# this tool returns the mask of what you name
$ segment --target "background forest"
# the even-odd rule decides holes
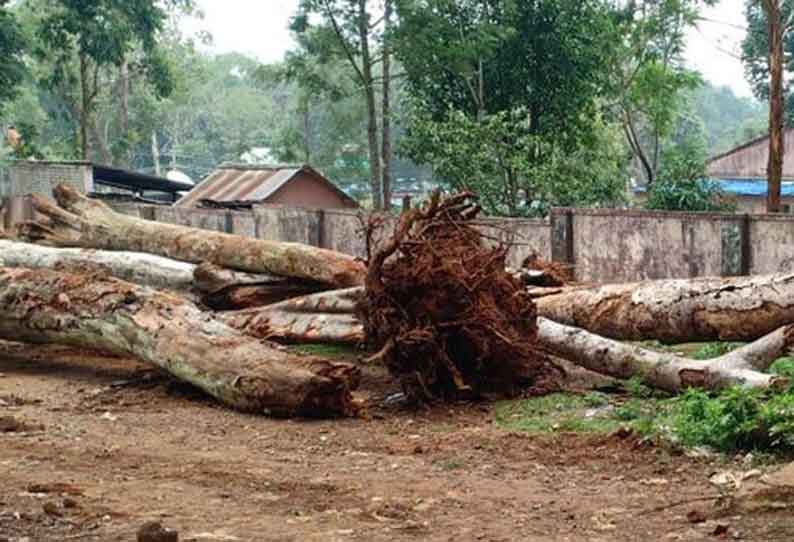
[[[210,54],[210,33],[185,34],[183,20],[203,17],[192,0],[0,0],[0,126],[15,126],[24,143],[13,151],[17,158],[83,159],[164,176],[175,169],[198,181],[222,162],[308,163],[321,170],[353,196],[375,207],[383,207],[403,192],[416,192],[436,185],[477,190],[489,213],[514,216],[541,215],[552,205],[624,205],[632,183],[682,191],[703,174],[706,158],[767,131],[767,107],[755,99],[738,97],[727,87],[715,88],[683,64],[684,31],[696,23],[701,3],[694,0],[641,0],[624,4],[601,0],[303,0],[290,25],[296,45],[278,64],[264,64],[242,54]],[[764,26],[754,26],[745,42],[745,62],[759,98],[764,98]],[[658,197],[660,207],[675,206]]]

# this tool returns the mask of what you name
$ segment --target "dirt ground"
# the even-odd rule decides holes
[[[563,435],[556,438],[509,433],[495,426],[492,404],[452,405],[419,412],[392,407],[372,408],[367,419],[324,421],[276,420],[232,412],[132,360],[108,358],[62,348],[36,348],[0,342],[0,541],[133,541],[138,527],[151,518],[179,531],[181,541],[392,541],[507,541],[794,540],[794,518],[791,511],[690,523],[688,513],[711,510],[718,493],[707,478],[725,466],[717,460],[695,459],[624,436]],[[375,402],[390,392],[377,374],[369,376]],[[27,427],[14,427],[9,417]]]

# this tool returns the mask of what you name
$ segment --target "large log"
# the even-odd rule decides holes
[[[42,269],[0,268],[0,338],[33,343],[53,343],[104,350],[136,356],[203,390],[223,403],[239,410],[283,416],[296,415],[326,416],[351,414],[354,410],[350,392],[358,382],[358,369],[348,364],[289,354],[231,329],[182,298],[101,275],[75,274]]]
[[[13,267],[59,269],[69,271],[102,270],[115,277],[141,285],[174,291],[196,300],[214,310],[230,310],[270,304],[321,290],[326,287],[316,282],[259,273],[255,274],[221,268],[213,264],[198,265],[144,253],[136,252],[50,247],[28,243],[0,240],[0,266]]]
[[[297,243],[269,241],[182,226],[149,221],[117,213],[101,201],[88,199],[69,185],[61,184],[53,190],[60,208],[48,199],[37,195],[32,196],[33,208],[45,218],[20,225],[20,234],[27,240],[65,246],[143,252],[194,263],[210,262],[223,267],[256,273],[266,273],[318,282],[339,288],[362,284],[365,272],[363,263],[348,255]]]
[[[536,299],[538,314],[556,322],[585,329],[596,334],[621,340],[640,340],[653,339],[674,343],[719,340],[749,341],[754,340],[780,327],[794,322],[794,274],[781,274],[732,278],[711,278],[676,280],[661,280],[603,286],[595,289],[582,289]]]

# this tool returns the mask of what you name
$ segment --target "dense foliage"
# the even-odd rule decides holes
[[[716,89],[683,66],[684,33],[696,19],[700,0],[649,0],[617,4],[595,0],[394,0],[387,2],[304,0],[290,25],[296,44],[279,63],[266,65],[239,53],[211,54],[212,37],[205,33],[185,34],[185,21],[202,18],[192,0],[100,0],[23,0],[0,3],[0,125],[14,125],[23,138],[15,157],[56,159],[87,158],[160,175],[174,168],[197,180],[222,162],[307,162],[322,170],[357,198],[372,202],[374,190],[405,192],[419,197],[435,184],[478,191],[489,213],[521,216],[542,214],[555,205],[611,206],[629,204],[629,186],[648,184],[653,208],[702,210],[724,208],[709,184],[699,182],[706,158],[766,130],[766,108],[753,100],[739,99],[727,88]],[[753,38],[756,53],[763,49],[758,32],[747,38],[746,53]],[[364,62],[364,35],[369,49],[369,62]],[[394,6],[394,18],[385,18],[388,6]]]
[[[5,102],[16,95],[17,87],[22,81],[24,74],[24,66],[22,58],[23,46],[23,37],[14,16],[6,7],[8,0],[0,0],[0,112]]]

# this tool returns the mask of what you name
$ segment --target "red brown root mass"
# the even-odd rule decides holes
[[[463,193],[442,200],[437,193],[421,210],[409,211],[402,215],[394,235],[371,259],[366,280],[366,296],[357,308],[367,339],[410,398],[419,401],[473,397],[485,393],[514,394],[524,387],[537,384],[556,369],[535,344],[537,330],[535,305],[520,283],[505,271],[506,246],[487,247],[480,234],[467,224],[480,211],[472,195]]]

